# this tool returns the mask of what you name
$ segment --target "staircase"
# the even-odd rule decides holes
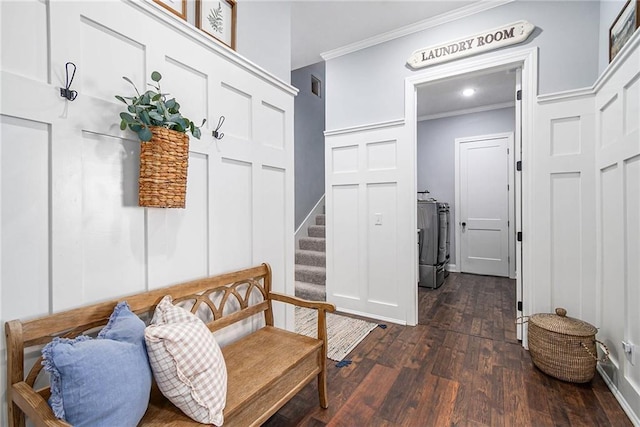
[[[301,298],[317,301],[326,301],[326,295],[325,287],[326,281],[326,255],[325,232],[325,214],[318,214],[315,218],[315,224],[308,227],[307,231],[308,237],[302,237],[299,241],[299,249],[296,250],[295,257],[295,295]]]

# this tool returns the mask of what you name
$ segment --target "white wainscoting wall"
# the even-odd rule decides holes
[[[272,264],[276,291],[293,294],[293,98],[298,91],[149,1],[46,2],[34,1],[1,2],[0,13],[2,37],[0,133],[0,321],[29,318],[265,262]],[[162,89],[177,98],[184,114],[198,124],[207,117],[201,141],[191,138],[186,209],[151,209],[137,207],[139,144],[135,133],[119,130],[119,112],[125,108],[113,95],[130,95],[134,89],[120,77],[127,76],[143,91],[153,69],[163,73]],[[65,62],[72,61],[78,66],[72,87],[79,94],[73,103],[60,97],[59,88],[65,84]],[[1,425],[6,418],[5,345],[3,336],[1,348]],[[293,326],[292,313],[278,306],[276,316],[280,325]],[[221,115],[225,116],[223,141],[216,141],[211,135]]]
[[[597,247],[596,270],[597,324],[600,328],[598,335],[611,350],[611,363],[600,366],[605,378],[620,392],[629,408],[634,412],[633,421],[640,426],[640,34],[636,32],[634,40],[620,58],[616,57],[609,73],[597,84],[595,94],[596,211],[597,221]],[[635,344],[635,361],[623,351],[622,340]]]
[[[415,160],[415,146],[411,148],[407,142],[404,119],[372,125],[325,132],[325,181],[327,232],[327,300],[336,304],[340,310],[404,324],[414,322],[413,296],[417,292],[416,271],[416,249],[417,239],[414,206],[415,168],[405,167]]]
[[[640,35],[636,33],[592,88],[561,94],[540,96],[534,166],[534,213],[535,234],[533,311],[549,312],[556,307],[566,307],[570,316],[585,320],[599,328],[597,338],[605,343],[611,353],[610,362],[598,364],[599,371],[635,425],[640,424],[640,308]],[[622,341],[634,344],[635,360],[623,351]]]

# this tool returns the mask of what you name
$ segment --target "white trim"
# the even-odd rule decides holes
[[[405,118],[388,121],[350,127],[339,129],[332,130],[328,130],[324,132],[324,136],[327,137],[342,135],[351,133],[355,133],[374,130],[378,130],[392,127],[403,126],[405,123]]]
[[[430,115],[419,116],[417,119],[418,122],[462,115],[470,114],[500,109],[512,107],[515,107],[515,101],[509,101],[507,102],[499,103],[466,109],[447,112]]]
[[[565,91],[552,93],[548,94],[540,95],[537,98],[539,104],[544,104],[551,103],[571,98],[575,99],[583,97],[594,96],[594,91],[593,86],[589,88],[583,88]]]
[[[614,396],[633,425],[637,427],[640,427],[640,418],[635,414],[633,410],[624,397],[624,396],[618,389],[608,376],[600,364],[597,364],[597,370],[600,375]]]
[[[460,272],[458,266],[455,264],[447,264],[447,271],[451,272],[458,273]]]
[[[408,144],[412,145],[413,159],[416,159],[417,133],[416,106],[417,86],[426,83],[450,77],[502,66],[522,66],[522,89],[523,93],[522,104],[522,159],[524,163],[531,161],[532,153],[535,102],[538,88],[538,47],[531,47],[514,50],[485,57],[475,57],[426,69],[424,72],[405,78],[405,113]],[[532,297],[533,270],[531,257],[533,239],[526,239],[522,242],[523,262],[522,268],[523,296],[523,316],[529,315],[532,311],[533,295]],[[531,168],[523,168],[522,177],[523,232],[530,232],[532,228],[531,213],[532,209],[531,202],[532,180]],[[408,299],[408,322],[417,321],[418,305],[417,286],[415,290]],[[407,165],[413,178],[413,194],[417,192],[417,166],[415,161]],[[413,220],[417,224],[417,207],[413,208]],[[522,344],[525,349],[528,345],[527,338],[525,333]],[[412,259],[418,259],[415,253]],[[418,283],[416,278],[412,283]]]
[[[477,2],[465,7],[424,20],[356,42],[320,54],[321,58],[326,61],[399,38],[422,31],[476,14],[510,3],[515,0],[495,0],[497,1]]]
[[[150,16],[164,23],[165,25],[178,31],[184,36],[196,42],[222,57],[226,58],[238,66],[264,81],[294,96],[298,94],[299,90],[288,83],[275,76],[268,71],[249,60],[230,48],[226,46],[216,42],[202,31],[198,29],[184,20],[165,10],[160,6],[151,0],[121,0],[125,3],[140,10]]]
[[[382,316],[376,316],[369,313],[362,312],[360,311],[340,308],[337,310],[337,314],[344,313],[359,316],[369,320],[380,321],[406,326],[408,324],[404,320],[391,318]]]

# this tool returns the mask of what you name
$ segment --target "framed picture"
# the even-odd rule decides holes
[[[628,0],[615,20],[610,28],[609,35],[609,60],[612,61],[617,54],[631,37],[639,25],[640,19],[640,0]]]
[[[235,50],[236,16],[236,4],[235,0],[196,0],[196,26],[216,39]]]
[[[187,19],[187,0],[154,0],[154,2],[158,4],[185,20]]]

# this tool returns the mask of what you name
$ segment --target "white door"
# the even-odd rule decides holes
[[[458,200],[458,228],[460,247],[460,271],[469,273],[509,277],[509,154],[508,149],[512,144],[514,134],[500,134],[456,139],[457,154]]]

